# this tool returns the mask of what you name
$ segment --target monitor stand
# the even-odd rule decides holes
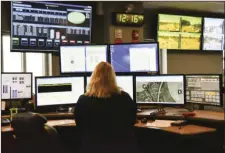
[[[157,108],[158,115],[159,114],[166,114],[166,111],[162,105],[159,105]]]
[[[62,113],[62,112],[66,113],[64,112],[68,113],[69,111],[69,107],[67,106],[60,106],[56,108],[56,112]]]

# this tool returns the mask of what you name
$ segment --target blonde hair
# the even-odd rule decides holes
[[[91,96],[101,98],[107,98],[113,96],[111,95],[117,93],[119,94],[121,93],[121,89],[117,85],[116,79],[116,75],[112,67],[109,63],[105,62],[100,62],[95,68],[90,80],[90,83],[88,84],[87,91],[85,94],[87,96]]]

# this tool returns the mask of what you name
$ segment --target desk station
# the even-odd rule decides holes
[[[54,2],[12,1],[14,2],[1,2],[6,17],[2,17],[2,21],[10,19],[9,24],[3,23],[1,50],[2,50],[1,83],[1,147],[2,153],[33,152],[33,150],[25,149],[28,144],[38,150],[38,143],[46,143],[46,151],[54,153],[58,152],[79,153],[82,142],[79,130],[79,122],[75,121],[76,107],[81,95],[87,92],[90,86],[95,68],[101,62],[108,62],[115,72],[116,85],[123,91],[127,93],[136,105],[136,121],[133,125],[134,136],[138,146],[138,153],[162,153],[166,152],[181,153],[221,153],[225,152],[224,91],[224,34],[225,12],[218,9],[225,4],[221,2],[213,4],[209,2],[184,2],[177,11],[175,2],[129,2],[125,3],[117,2]],[[206,6],[217,8],[217,13],[206,9]],[[56,145],[50,135],[60,140]],[[33,140],[23,141],[31,135]],[[187,3],[191,4],[190,8],[183,6]],[[46,136],[42,138],[41,128]],[[202,6],[207,11],[200,11]],[[112,110],[116,115],[118,110]],[[195,6],[197,10],[190,10]],[[57,146],[63,146],[59,150]]]

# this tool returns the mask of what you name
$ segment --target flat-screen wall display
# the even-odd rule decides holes
[[[144,43],[142,44],[120,44],[110,45],[110,49],[111,63],[116,73],[117,72],[158,72],[159,70],[159,66],[158,61],[159,63],[158,43]]]
[[[137,76],[136,79],[136,101],[137,103],[150,104],[170,104],[179,105],[184,104],[185,99],[184,92],[184,76],[182,75],[173,75],[175,76],[169,75],[165,75],[160,76]]]
[[[106,63],[108,56],[107,57],[108,50],[108,46],[106,45],[81,45],[77,46],[60,46],[60,65],[61,73],[73,73],[92,72],[98,63],[105,61]]]
[[[34,51],[53,52],[57,52],[59,48],[59,45],[70,44],[81,44],[90,43],[91,39],[91,27],[92,7],[90,6],[73,5],[54,3],[46,2],[16,1],[12,1],[11,4],[11,51]]]
[[[212,18],[204,18],[204,23],[203,40],[203,50],[223,50],[224,48],[224,23],[224,19]]]
[[[59,105],[74,104],[76,103],[80,95],[82,95],[84,92],[84,77],[64,77],[60,76],[62,77],[37,77],[36,80],[36,105],[39,106]]]
[[[2,91],[1,95],[2,99],[6,100],[13,99],[31,99],[32,97],[32,73],[3,73],[1,76],[1,87]]]
[[[159,48],[162,49],[170,49],[189,50],[200,50],[201,42],[202,23],[202,19],[201,17],[183,16],[179,15],[159,14],[158,17],[158,31],[157,35],[158,35]]]

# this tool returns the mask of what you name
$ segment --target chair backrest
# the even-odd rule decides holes
[[[43,116],[40,114],[30,112],[28,113],[19,113],[13,116],[13,118],[11,124],[14,130],[14,133],[17,138],[26,138],[37,137],[48,136],[52,136],[54,137],[58,135],[56,130],[52,127],[45,124],[46,122],[47,124],[47,119]]]
[[[47,119],[43,116],[39,114],[35,113],[19,113],[15,115],[14,114],[11,124],[14,130],[15,139],[17,147],[16,152],[30,153],[28,152],[36,153],[43,152],[41,153],[45,153],[53,152],[51,151],[57,152],[56,148],[60,145],[59,137],[57,132],[56,129],[50,126],[45,124],[46,122],[47,124]]]

